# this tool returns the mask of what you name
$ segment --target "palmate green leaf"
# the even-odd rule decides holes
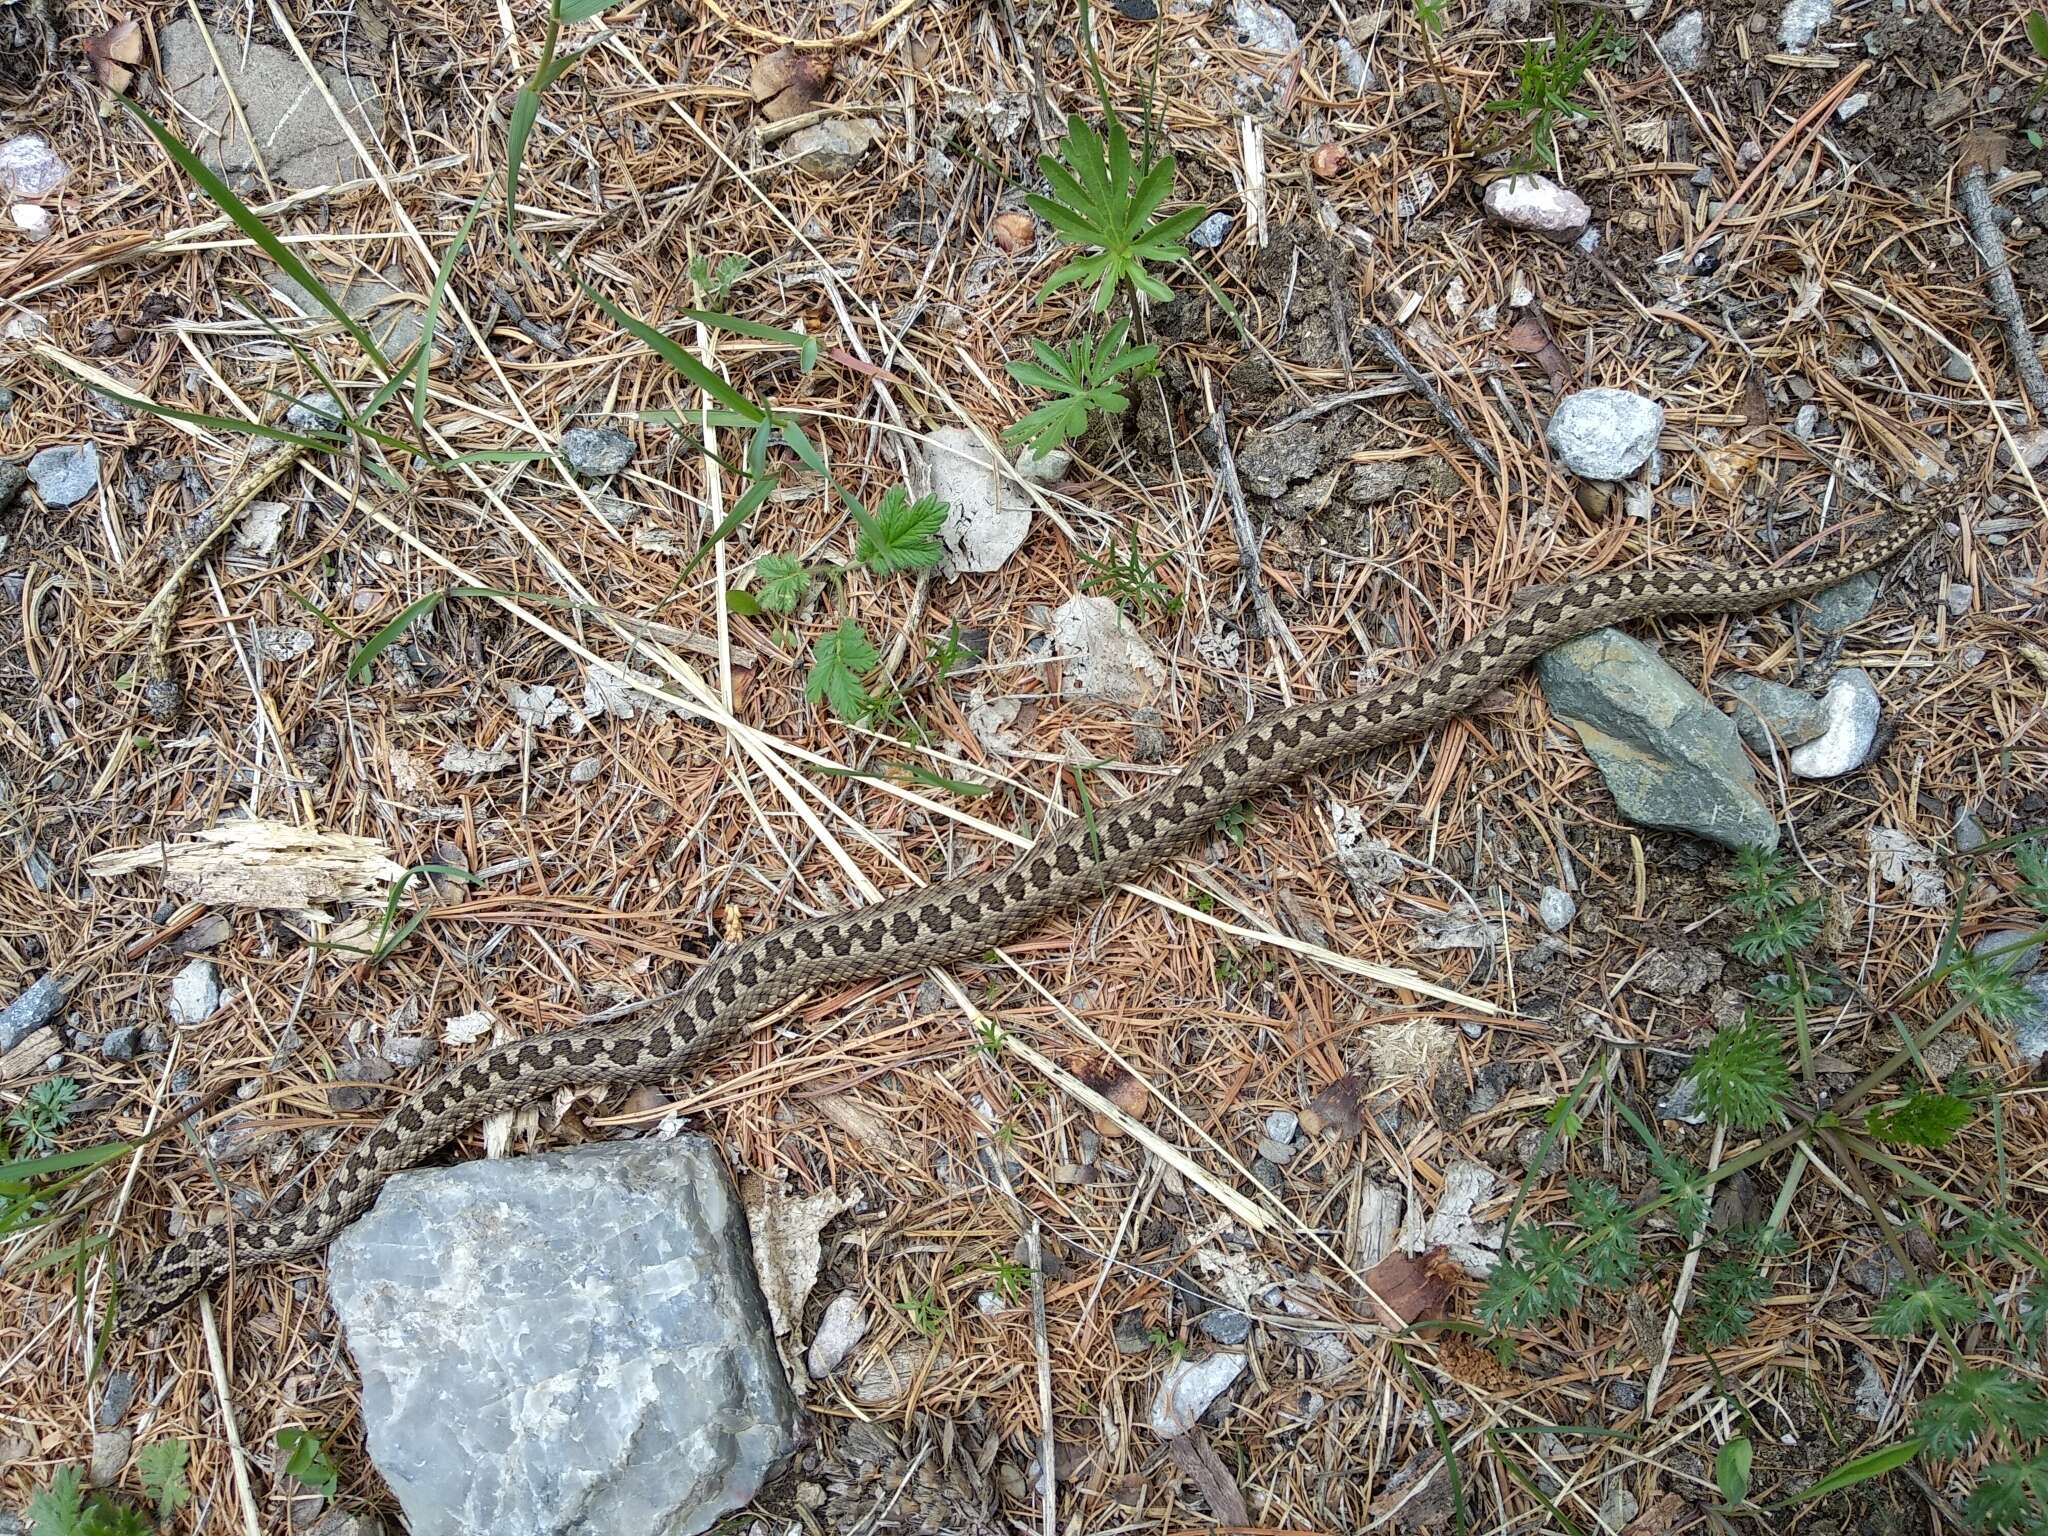
[[[173,1437],[152,1442],[136,1454],[136,1467],[145,1493],[155,1504],[159,1521],[167,1520],[192,1497],[187,1478],[189,1444],[181,1438]]]
[[[1881,1141],[1930,1149],[1944,1148],[1970,1120],[1973,1111],[1969,1101],[1945,1094],[1916,1089],[1901,1101],[1873,1109],[1866,1114],[1866,1128]]]
[[[856,543],[856,558],[878,576],[936,567],[946,554],[936,535],[948,516],[948,504],[931,495],[912,502],[904,486],[893,487],[873,511],[871,526],[862,528]]]
[[[1982,1531],[2015,1532],[2038,1536],[2048,1527],[2048,1450],[2029,1458],[2017,1457],[1987,1464],[1963,1504],[1965,1519]]]
[[[1070,117],[1067,135],[1059,142],[1060,157],[1042,156],[1039,165],[1051,195],[1027,194],[1026,202],[1065,242],[1094,249],[1058,268],[1039,293],[1040,299],[1077,282],[1094,284],[1093,308],[1106,310],[1121,283],[1155,299],[1170,299],[1172,291],[1145,264],[1169,264],[1187,256],[1177,241],[1207,213],[1202,208],[1187,209],[1155,225],[1147,222],[1172,189],[1176,162],[1165,154],[1140,167],[1134,163],[1126,130],[1112,112],[1102,136],[1077,116]]]
[[[1962,1367],[1948,1384],[1922,1402],[1914,1426],[1915,1435],[1931,1455],[1944,1458],[1962,1455],[1993,1429],[2002,1428],[2029,1440],[2048,1435],[2048,1402],[2040,1388],[2004,1367]]]
[[[761,557],[756,564],[758,578],[757,595],[760,605],[769,611],[787,614],[794,610],[812,583],[812,574],[802,562],[786,555],[770,554]]]
[[[1934,1275],[1915,1287],[1898,1289],[1881,1304],[1873,1316],[1873,1325],[1878,1333],[1891,1337],[1919,1336],[1934,1328],[1953,1329],[1976,1318],[1980,1310],[1978,1304],[1947,1275]]]
[[[869,710],[873,702],[863,680],[879,665],[879,654],[856,622],[850,616],[843,618],[833,632],[816,638],[812,644],[812,666],[805,683],[806,698],[813,703],[826,702],[842,720],[857,721]]]
[[[1567,1181],[1572,1211],[1585,1236],[1580,1256],[1588,1282],[1597,1289],[1612,1291],[1627,1285],[1641,1267],[1640,1242],[1634,1211],[1614,1186],[1603,1181],[1571,1179]]]

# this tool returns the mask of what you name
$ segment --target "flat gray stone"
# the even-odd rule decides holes
[[[1775,817],[1757,791],[1753,770],[1731,721],[1714,708],[1647,645],[1619,631],[1606,628],[1557,648],[1538,661],[1538,677],[1550,707],[1576,730],[1623,815],[1636,824],[1685,831],[1731,848],[1776,846],[1779,834]]]
[[[1727,674],[1717,679],[1718,687],[1735,698],[1732,714],[1742,739],[1765,758],[1789,748],[1802,746],[1820,737],[1827,730],[1828,713],[1820,700],[1766,679],[1744,674]]]
[[[591,479],[607,479],[621,472],[631,463],[635,453],[634,441],[617,427],[572,427],[562,435],[561,445],[564,456],[573,473]]]
[[[98,488],[100,463],[96,444],[87,443],[49,447],[35,454],[27,466],[27,475],[35,483],[38,493],[46,505],[53,508],[72,505],[91,495]]]
[[[395,366],[423,333],[422,297],[403,286],[403,274],[395,270],[382,277],[366,273],[312,267],[315,274],[339,304],[372,337]],[[307,319],[333,324],[331,314],[307,286],[276,268],[266,269],[267,285]],[[321,430],[333,430],[333,424],[321,423]]]
[[[259,158],[274,183],[294,189],[355,180],[366,172],[306,70],[289,51],[268,45],[246,43],[229,28],[212,31],[212,53],[196,21],[181,17],[159,32],[166,86],[177,102],[176,129],[208,165],[241,189],[261,185],[256,169]],[[322,77],[339,108],[366,145],[381,140],[382,107],[371,81],[327,68]],[[245,134],[215,69],[214,54],[218,54],[230,89],[249,127]]]
[[[1837,586],[1817,594],[1808,601],[1809,623],[1824,633],[1841,633],[1857,624],[1871,611],[1880,581],[1875,572],[1862,572]]]
[[[1813,41],[1818,31],[1833,18],[1833,0],[1788,0],[1781,13],[1778,36],[1781,45],[1794,52],[1800,51]]]
[[[940,427],[926,438],[918,492],[936,497],[947,505],[947,516],[937,535],[947,551],[947,569],[950,574],[987,573],[1000,569],[1021,547],[1033,523],[1033,503],[1023,488],[1013,483],[996,457],[972,430],[964,427]]]
[[[1700,10],[1684,13],[1657,41],[1657,50],[1674,72],[1686,72],[1696,69],[1702,60],[1705,35],[1705,16]]]
[[[2029,998],[2028,1004],[2010,1026],[2015,1050],[2022,1065],[2031,1075],[2048,1055],[2048,973],[2038,973],[2025,978],[2023,985]]]
[[[1539,921],[1548,932],[1557,933],[1567,928],[1575,918],[1577,910],[1576,901],[1569,893],[1556,886],[1545,886],[1540,896],[1538,906]]]
[[[412,1536],[591,1536],[695,1536],[750,1500],[793,1447],[797,1408],[777,1355],[744,1212],[712,1142],[685,1136],[405,1172],[388,1181],[371,1211],[332,1244],[329,1286],[363,1385],[363,1414],[371,1458],[402,1506]]]
[[[1504,226],[1537,233],[1564,244],[1572,243],[1587,231],[1591,216],[1590,207],[1576,194],[1541,175],[1526,173],[1502,177],[1487,184],[1482,203],[1488,215]]]
[[[841,179],[856,170],[881,134],[871,120],[863,118],[834,118],[809,126],[790,135],[784,150],[796,169],[814,177],[831,180]]]
[[[1654,451],[1665,416],[1661,404],[1631,391],[1604,387],[1577,391],[1561,400],[1546,429],[1546,441],[1569,470],[1588,478],[1620,480],[1640,469]]]

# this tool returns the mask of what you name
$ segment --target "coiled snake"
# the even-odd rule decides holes
[[[1369,696],[1303,705],[1253,721],[1144,795],[1098,810],[1091,824],[1048,837],[1001,870],[903,894],[874,906],[782,928],[740,944],[705,966],[656,1018],[620,1028],[564,1032],[499,1046],[454,1068],[389,1114],[346,1158],[319,1194],[290,1216],[202,1228],[156,1250],[124,1297],[123,1314],[144,1321],[173,1308],[239,1263],[264,1264],[319,1249],[368,1205],[388,1175],[422,1161],[467,1125],[565,1086],[623,1085],[673,1079],[731,1043],[747,1025],[811,990],[903,973],[987,951],[1193,845],[1231,807],[1316,769],[1420,732],[1468,708],[1540,654],[1595,627],[1657,615],[1747,612],[1826,589],[1891,559],[1923,537],[1939,516],[1930,508],[1896,521],[1859,548],[1794,569],[1603,574],[1570,582],[1507,616],[1408,681]]]

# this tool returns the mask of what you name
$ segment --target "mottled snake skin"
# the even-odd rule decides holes
[[[1304,705],[1255,720],[1144,795],[1098,810],[1093,823],[1046,838],[1001,870],[907,893],[874,906],[789,926],[739,944],[708,964],[652,1018],[614,1029],[565,1032],[496,1047],[452,1069],[391,1113],[347,1156],[319,1194],[290,1216],[203,1228],[157,1249],[125,1295],[122,1312],[131,1319],[159,1316],[223,1276],[229,1268],[277,1261],[318,1249],[368,1206],[387,1176],[423,1160],[468,1125],[566,1086],[622,1085],[672,1080],[731,1043],[749,1024],[803,994],[976,956],[1122,883],[1195,843],[1236,804],[1324,766],[1417,733],[1465,710],[1543,652],[1588,631],[1624,620],[1673,614],[1746,612],[1820,591],[1888,561],[1920,539],[1938,520],[1932,509],[1905,517],[1845,554],[1786,571],[1623,572],[1580,579],[1544,595],[1405,682],[1368,696]]]

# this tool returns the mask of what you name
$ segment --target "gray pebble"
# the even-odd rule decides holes
[[[135,1393],[136,1383],[132,1372],[122,1370],[111,1372],[106,1379],[94,1421],[100,1429],[108,1429],[116,1425],[127,1412]]]
[[[1187,235],[1187,244],[1198,249],[1214,249],[1221,245],[1232,225],[1232,215],[1220,210],[1207,216]]]
[[[1975,816],[1968,809],[1958,812],[1954,822],[1953,833],[1956,848],[1963,852],[1971,852],[1983,847],[1988,840],[1988,834]]]
[[[36,981],[0,1014],[0,1052],[10,1051],[31,1033],[57,1015],[64,1007],[68,994],[67,980],[53,972]]]
[[[1577,911],[1575,899],[1567,892],[1556,886],[1546,886],[1541,894],[1538,905],[1538,918],[1543,927],[1551,933],[1562,932],[1573,920]]]
[[[344,408],[335,396],[326,392],[318,392],[296,399],[285,413],[286,424],[294,430],[307,433],[333,433],[346,425]]]
[[[1966,583],[1952,583],[1947,586],[1945,594],[1945,604],[1951,617],[1960,618],[1969,613],[1974,596],[1973,589]]]
[[[2035,970],[2039,964],[2043,950],[2042,942],[2033,938],[2033,930],[1997,929],[1985,932],[1972,941],[1970,948],[1973,955],[1992,958],[1994,962],[2016,975],[2024,975]]]
[[[1737,700],[1732,712],[1740,737],[1761,756],[1769,759],[1777,749],[1802,746],[1823,736],[1830,720],[1823,701],[1760,677],[1731,673],[1717,679],[1718,685]]]
[[[1810,622],[1824,633],[1840,633],[1852,627],[1870,612],[1878,587],[1878,576],[1872,572],[1864,572],[1810,599]]]
[[[1258,1153],[1260,1158],[1278,1167],[1284,1165],[1293,1159],[1297,1151],[1295,1144],[1278,1142],[1270,1138],[1262,1138],[1258,1145]]]
[[[108,1031],[101,1041],[100,1052],[106,1059],[118,1061],[132,1061],[142,1053],[142,1027],[135,1025],[125,1025]]]
[[[1126,1354],[1140,1354],[1148,1352],[1152,1346],[1150,1332],[1143,1311],[1132,1309],[1120,1313],[1114,1322],[1112,1337],[1117,1351]]]
[[[1198,1321],[1199,1330],[1216,1343],[1226,1345],[1242,1344],[1250,1337],[1251,1320],[1245,1313],[1227,1308],[1217,1308],[1203,1313]]]
[[[1294,1111],[1282,1109],[1271,1112],[1265,1117],[1263,1128],[1266,1138],[1281,1143],[1288,1143],[1296,1138],[1299,1128],[1298,1115]]]
[[[124,1428],[98,1431],[94,1434],[90,1462],[85,1481],[88,1486],[96,1488],[110,1487],[117,1482],[129,1459],[133,1438],[132,1430]]]
[[[0,511],[5,511],[13,502],[29,478],[26,469],[12,461],[0,460]]]
[[[608,427],[578,427],[569,429],[561,439],[562,450],[571,470],[581,476],[594,479],[608,478],[624,470],[635,455],[633,440],[617,428]]]
[[[53,508],[71,505],[84,499],[99,487],[99,456],[96,444],[88,442],[81,445],[57,446],[44,449],[30,459],[27,470],[45,504]]]
[[[1574,392],[1561,400],[1545,431],[1546,441],[1566,467],[1582,477],[1612,480],[1624,479],[1641,467],[1654,451],[1665,417],[1662,405],[1632,391],[1612,388],[1593,388]]]

